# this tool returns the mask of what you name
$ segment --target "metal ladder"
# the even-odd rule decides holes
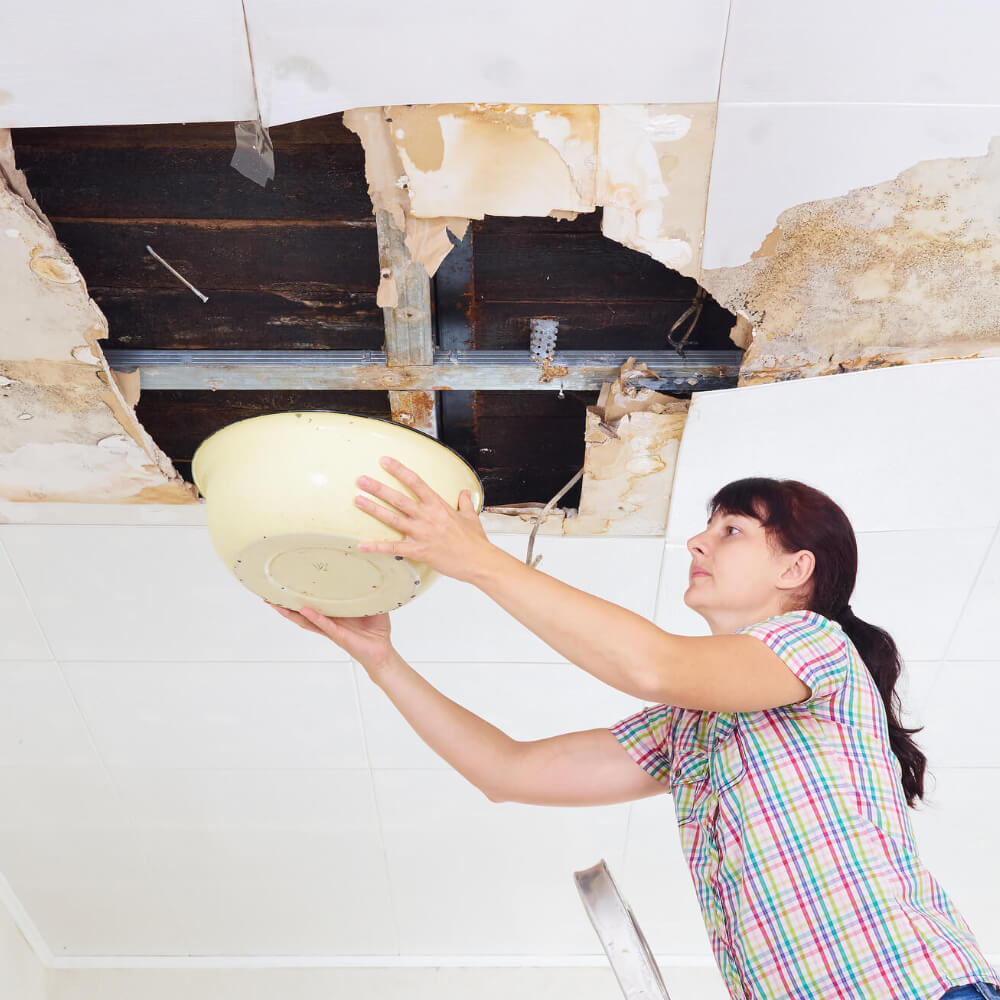
[[[591,868],[573,873],[575,881],[585,908],[607,956],[626,1000],[671,1000],[651,951],[630,907],[623,898],[603,859]]]

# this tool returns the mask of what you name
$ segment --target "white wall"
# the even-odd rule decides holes
[[[86,970],[59,970],[52,972],[47,1000],[278,1000],[288,996],[300,1000],[469,1000],[507,1000],[517,996],[550,1000],[621,1000],[621,992],[609,967],[599,968],[480,968],[180,970],[150,969]],[[727,1000],[728,995],[715,968],[678,968],[662,970],[673,1000]]]
[[[32,949],[11,918],[6,908],[0,902],[0,996],[5,1000],[46,1000],[44,985],[45,970]]]

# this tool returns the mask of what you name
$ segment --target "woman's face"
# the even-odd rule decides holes
[[[789,554],[773,548],[759,520],[749,516],[719,512],[711,518],[705,530],[688,541],[687,546],[692,558],[689,574],[689,585],[684,596],[685,603],[705,618],[714,632],[729,631],[783,612],[792,590],[802,585],[812,568],[812,554],[807,552]]]

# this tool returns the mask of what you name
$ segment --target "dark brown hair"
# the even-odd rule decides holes
[[[884,702],[891,747],[900,764],[903,790],[909,806],[923,796],[926,758],[911,736],[921,730],[904,728],[899,721],[900,701],[895,689],[903,664],[895,642],[886,631],[857,617],[848,606],[856,581],[858,557],[855,533],[844,511],[826,494],[798,481],[754,477],[731,482],[716,493],[709,504],[710,514],[740,514],[760,520],[770,542],[790,553],[805,549],[813,553],[816,564],[805,593],[794,595],[795,604],[786,610],[808,610],[839,622],[861,656]]]

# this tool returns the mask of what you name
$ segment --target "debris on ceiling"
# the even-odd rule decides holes
[[[582,492],[577,517],[564,521],[564,533],[570,535],[614,534],[657,535],[665,533],[676,462],[690,401],[632,385],[632,375],[650,374],[646,366],[629,358],[615,382],[604,384],[597,405],[588,408],[585,435],[586,448]]]
[[[138,379],[119,381],[112,373],[97,343],[108,334],[106,319],[88,295],[82,275],[59,242],[52,227],[30,195],[23,175],[15,167],[9,131],[0,130],[0,301],[4,304],[0,331],[0,500],[124,503],[189,503],[196,497],[193,488],[185,483],[137,420],[133,408],[138,396]]]

